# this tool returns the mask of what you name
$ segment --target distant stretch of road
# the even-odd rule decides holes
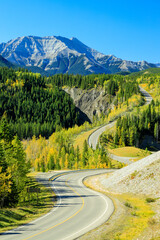
[[[146,105],[150,104],[150,103],[153,99],[151,95],[145,90],[141,87],[139,85],[139,88],[142,94],[145,98],[146,104],[145,102]]]
[[[88,170],[86,171],[74,171],[66,174],[60,173],[52,178],[51,182],[51,186],[58,196],[58,200],[55,206],[52,211],[42,217],[37,219],[30,223],[22,226],[10,231],[6,232],[2,235],[0,235],[0,240],[25,240],[29,239],[38,240],[70,240],[75,239],[80,236],[84,234],[90,230],[95,228],[105,222],[110,217],[114,210],[114,206],[111,200],[104,195],[89,189],[83,185],[82,181],[85,177],[97,174],[105,173],[110,170]],[[47,173],[40,176],[41,181],[47,181],[50,176]]]
[[[115,121],[113,122],[103,126],[96,130],[89,136],[88,141],[89,146],[93,148],[95,150],[97,146],[99,138],[102,133],[106,131],[106,127],[108,129],[112,128],[115,124]]]
[[[108,129],[112,128],[115,125],[116,121],[113,122],[108,124],[107,123],[104,127],[103,125],[102,127],[95,131],[89,136],[88,141],[89,146],[93,148],[95,150],[99,140],[100,135]],[[110,153],[110,157],[115,160],[119,161],[119,162],[127,164],[131,164],[133,162],[129,160],[131,159],[127,157],[121,157],[111,154]],[[146,103],[144,104],[149,105],[152,100],[152,98],[150,94],[142,88],[140,87],[139,87],[142,94],[144,95]]]

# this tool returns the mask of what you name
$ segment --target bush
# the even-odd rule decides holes
[[[127,207],[132,208],[132,206],[129,202],[125,202],[124,205]]]
[[[153,198],[146,198],[146,202],[148,203],[155,202],[157,200]]]

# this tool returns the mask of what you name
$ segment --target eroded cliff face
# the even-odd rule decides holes
[[[73,99],[76,106],[78,108],[84,113],[85,113],[92,123],[93,119],[93,117],[97,115],[100,116],[102,112],[103,113],[106,114],[108,109],[112,107],[111,106],[109,103],[109,98],[108,96],[102,88],[96,89],[83,90],[78,88],[73,88],[65,87],[63,90],[69,94],[70,94],[71,98]]]

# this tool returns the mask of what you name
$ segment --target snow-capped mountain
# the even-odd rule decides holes
[[[160,63],[154,64],[156,65],[156,67],[160,68]]]
[[[0,44],[0,54],[6,59],[14,64],[23,66],[32,67],[37,67],[41,69],[46,71],[51,74],[62,73],[84,74],[97,73],[114,73],[124,71],[128,71],[132,72],[146,69],[150,67],[155,67],[155,65],[148,63],[144,61],[140,62],[125,61],[112,55],[105,55],[87,46],[75,38],[68,39],[68,38],[58,36],[58,37],[53,36],[49,37],[41,37],[29,36],[27,37],[20,37],[5,43]]]

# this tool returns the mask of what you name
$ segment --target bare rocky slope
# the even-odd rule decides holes
[[[85,113],[92,123],[94,116],[98,115],[99,117],[101,113],[102,113],[106,114],[109,108],[112,108],[112,104],[109,104],[109,100],[108,96],[102,88],[96,89],[84,90],[77,88],[73,88],[65,87],[63,90],[69,94],[70,94],[71,98],[73,99],[76,106],[79,109],[84,113]]]
[[[160,151],[156,153],[155,153],[140,160],[130,165],[119,170],[112,174],[109,178],[105,179],[103,179],[102,183],[105,188],[108,188],[120,193],[129,192],[139,194],[149,195],[155,198],[160,198],[160,166]]]
[[[58,36],[44,37],[28,36],[24,36],[9,41],[9,42],[0,44],[0,54],[9,61],[14,64],[29,68],[30,70],[43,73],[43,71],[46,71],[46,74],[66,73],[81,74],[85,75],[93,73],[112,73],[128,71],[129,72],[133,72],[147,69],[151,67],[156,67],[156,65],[143,61],[136,62],[123,60],[112,55],[106,55],[99,52],[87,46],[75,38],[68,39],[64,37]]]

